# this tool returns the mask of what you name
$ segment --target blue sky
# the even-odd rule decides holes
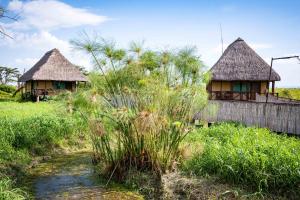
[[[300,55],[300,1],[260,1],[256,0],[248,1],[202,1],[190,0],[174,1],[168,0],[163,1],[153,0],[149,1],[135,0],[119,1],[97,0],[86,1],[73,0],[59,1],[49,0],[27,1],[6,1],[0,0],[0,4],[5,6],[12,13],[18,13],[20,17],[17,22],[7,21],[2,21],[1,24],[15,39],[0,38],[0,65],[17,67],[22,71],[29,68],[47,51],[56,47],[74,64],[83,65],[90,69],[92,68],[86,56],[72,50],[69,41],[78,38],[83,29],[89,33],[96,32],[103,37],[116,40],[122,47],[126,47],[130,41],[135,40],[140,41],[145,39],[145,46],[158,49],[173,49],[188,45],[195,45],[205,64],[210,67],[217,61],[221,54],[220,31],[219,25],[222,23],[224,43],[224,48],[238,37],[242,37],[257,53],[269,63],[271,57],[294,55]],[[296,60],[274,62],[274,69],[280,74],[282,79],[277,86],[294,87],[300,87],[300,63]]]

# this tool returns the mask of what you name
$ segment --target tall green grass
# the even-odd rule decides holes
[[[23,200],[28,199],[29,196],[28,193],[23,190],[19,188],[15,188],[13,182],[7,177],[1,177],[0,175],[0,199],[3,200]]]
[[[184,163],[184,170],[199,175],[212,174],[232,183],[237,184],[242,184],[260,192],[272,192],[285,193],[288,191],[299,194],[300,180],[300,140],[297,138],[289,137],[285,135],[277,135],[265,129],[257,128],[247,128],[239,125],[227,124],[222,124],[207,128],[200,129],[187,137],[185,143],[198,143],[203,146],[203,150]]]
[[[0,102],[0,173],[6,174],[6,176],[0,177],[0,199],[22,199],[22,192],[18,189],[13,189],[13,179],[18,178],[19,177],[15,175],[20,173],[13,169],[21,170],[25,168],[27,164],[29,164],[33,156],[40,155],[45,155],[51,152],[52,149],[56,148],[65,140],[74,144],[78,141],[79,137],[84,138],[85,132],[87,130],[87,126],[80,117],[67,113],[65,108],[61,105],[55,102],[49,103],[20,103],[11,101],[9,102]]]
[[[39,147],[46,147],[52,144],[56,143],[70,134],[75,132],[74,128],[74,120],[69,118],[65,118],[53,115],[49,115],[38,116],[34,116],[22,119],[14,118],[8,118],[8,117],[1,119],[0,124],[0,137],[3,142],[7,142],[15,149],[22,149],[33,150]]]
[[[63,139],[75,137],[85,132],[87,125],[77,116],[69,114],[57,103],[28,103],[6,102],[0,102],[0,146],[4,148],[0,148],[0,160],[5,161],[16,159],[17,156],[24,158],[29,154],[41,154],[49,151],[50,148],[59,143]]]

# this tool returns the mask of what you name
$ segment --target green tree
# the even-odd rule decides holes
[[[7,84],[12,82],[16,82],[20,74],[17,68],[13,68],[0,66],[0,83],[3,84]]]

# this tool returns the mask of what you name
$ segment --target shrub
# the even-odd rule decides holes
[[[0,91],[2,91],[8,93],[12,93],[16,91],[16,88],[17,87],[8,85],[0,84]]]
[[[300,143],[299,139],[286,136],[287,135],[277,135],[268,131],[267,129],[255,128],[249,128],[228,124],[223,124],[201,129],[196,132],[188,136],[186,142],[196,143],[195,141],[204,145],[204,151],[193,156],[193,158],[186,161],[183,168],[187,171],[192,172],[198,175],[213,174],[233,183],[240,183],[251,187],[258,191],[274,191],[282,193],[288,191],[298,191],[300,184]]]

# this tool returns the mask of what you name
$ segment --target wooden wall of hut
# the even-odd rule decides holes
[[[209,122],[213,122],[232,121],[240,122],[247,125],[247,126],[266,127],[273,131],[293,134],[300,135],[300,105],[294,104],[286,104],[268,103],[252,102],[230,101],[209,101],[209,105],[200,112],[196,114],[195,118],[201,120]]]
[[[30,80],[25,83],[25,91],[23,92],[32,92],[33,89],[42,90],[46,90],[48,91],[48,95],[54,95],[62,91],[68,90],[71,91],[76,91],[76,82],[74,81],[58,81],[65,84],[65,88],[63,89],[58,89],[54,87],[54,81],[40,80],[36,81]]]

